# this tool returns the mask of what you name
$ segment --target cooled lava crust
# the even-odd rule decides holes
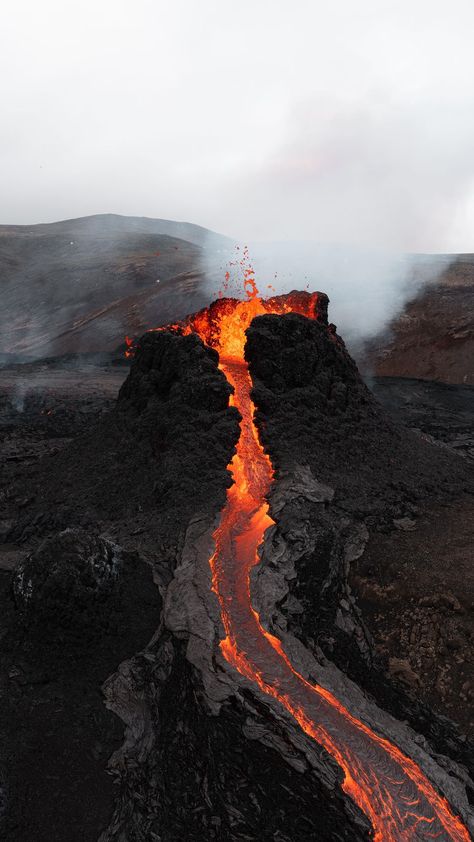
[[[306,644],[321,638],[328,656],[349,669],[343,661],[344,644],[352,653],[350,670],[359,682],[378,690],[381,703],[412,722],[436,747],[463,761],[470,752],[448,722],[434,716],[380,678],[370,650],[363,655],[354,648],[353,636],[335,625],[336,606],[344,587],[344,565],[335,566],[336,578],[322,596],[320,585],[327,581],[328,561],[339,557],[342,517],[382,529],[396,517],[403,517],[425,501],[454,498],[470,488],[471,478],[466,464],[391,423],[364,385],[340,338],[326,325],[326,296],[307,298],[303,292],[298,300],[314,310],[293,315],[289,302],[281,301],[276,315],[260,301],[239,322],[240,333],[247,329],[245,355],[253,381],[252,395],[261,442],[278,475],[298,464],[307,464],[317,478],[335,488],[334,501],[322,515],[306,511],[308,527],[321,531],[320,554],[302,559],[291,592],[303,605],[303,614],[292,614],[290,601],[285,609],[289,624]],[[120,393],[116,408],[81,438],[37,468],[28,482],[29,503],[20,510],[10,537],[24,540],[74,525],[103,532],[111,529],[125,547],[138,544],[163,587],[172,579],[190,521],[198,514],[212,522],[224,507],[231,480],[228,469],[239,438],[239,411],[229,404],[231,389],[219,366],[214,316],[228,306],[239,314],[238,305],[221,300],[207,310],[168,331],[150,332],[139,341],[131,372]],[[185,642],[163,629],[144,653],[132,660],[131,680],[146,705],[148,737],[152,751],[130,758],[120,772],[118,805],[104,840],[160,837],[166,840],[278,839],[293,842],[313,837],[324,841],[369,839],[370,827],[348,796],[323,771],[318,775],[295,757],[293,767],[288,761],[284,726],[274,722],[263,742],[246,736],[249,718],[267,734],[269,711],[258,698],[236,699],[223,705],[218,717],[210,716],[200,674],[185,658]],[[74,802],[75,794],[64,781],[61,811]],[[196,323],[207,332],[208,348],[195,333]],[[78,826],[67,833],[71,842],[84,838]],[[278,527],[290,531],[291,519]],[[244,351],[245,333],[238,349]]]

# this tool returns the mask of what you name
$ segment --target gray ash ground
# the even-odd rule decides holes
[[[198,512],[212,518],[222,507],[230,477],[226,469],[238,437],[238,413],[227,407],[229,387],[216,366],[216,355],[195,338],[152,333],[142,340],[142,351],[115,405],[115,395],[128,370],[103,362],[86,372],[52,364],[46,373],[36,365],[21,367],[22,404],[18,405],[18,369],[4,369],[0,399],[1,471],[0,503],[1,669],[1,774],[6,782],[5,838],[11,842],[93,842],[111,821],[115,794],[128,817],[123,826],[123,809],[109,840],[254,839],[289,842],[367,838],[352,818],[338,789],[330,791],[313,773],[293,770],[274,748],[246,738],[244,725],[250,710],[265,725],[269,710],[226,704],[218,718],[210,716],[203,702],[199,675],[184,657],[182,643],[165,635],[146,647],[159,625],[161,597],[153,582],[165,585],[172,575],[190,518]],[[319,522],[321,554],[303,561],[292,593],[304,614],[288,612],[290,627],[311,647],[313,641],[384,706],[425,734],[434,746],[467,764],[471,749],[452,723],[432,713],[429,703],[465,726],[460,704],[443,710],[443,699],[390,667],[391,648],[379,639],[398,626],[405,606],[393,601],[385,626],[376,619],[386,597],[365,592],[367,578],[396,589],[400,571],[397,556],[381,570],[388,548],[414,535],[399,524],[421,524],[435,507],[469,506],[472,492],[468,460],[449,448],[450,428],[465,421],[466,405],[450,409],[449,424],[429,428],[432,404],[418,400],[417,387],[398,381],[382,385],[385,403],[395,420],[391,421],[367,390],[343,346],[322,327],[299,316],[262,316],[250,328],[248,350],[259,427],[278,472],[297,462],[309,464],[318,478],[336,489],[334,505]],[[46,616],[33,617],[14,598],[10,572],[31,553],[44,558],[64,529],[85,530],[125,548],[116,584],[101,601],[100,622],[90,624],[77,615],[71,634],[52,599]],[[104,707],[100,687],[122,660],[144,650],[134,661],[138,685],[152,713],[155,749],[145,761],[131,763],[116,787],[106,771],[107,758],[120,744],[124,725]],[[348,521],[368,526],[371,536],[368,549],[355,565],[351,585],[356,596],[361,595],[364,618],[376,640],[366,650],[334,621],[344,587],[343,575],[322,598],[319,587],[327,577],[328,560],[339,557],[340,531]],[[425,598],[426,577],[413,575],[413,600]],[[452,568],[449,588],[456,600],[465,585]],[[401,416],[425,434],[410,432],[400,424]],[[436,447],[426,437],[426,431],[446,444]]]
[[[474,385],[457,385],[432,381],[405,378],[375,377],[367,381],[372,392],[385,409],[405,426],[422,432],[429,436],[436,442],[447,444],[461,455],[474,459]]]

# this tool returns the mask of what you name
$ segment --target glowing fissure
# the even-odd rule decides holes
[[[297,312],[314,319],[320,315],[317,293],[294,293],[265,300],[260,299],[251,270],[245,276],[248,301],[221,298],[212,305],[176,327],[183,333],[197,332],[205,342],[219,351],[219,366],[234,389],[231,402],[242,415],[240,436],[230,468],[233,479],[219,525],[214,534],[215,551],[210,560],[213,589],[219,601],[225,637],[220,643],[222,654],[231,666],[282,705],[308,736],[318,742],[335,760],[343,772],[342,788],[370,820],[376,842],[396,842],[412,840],[450,840],[469,842],[470,836],[460,818],[453,813],[446,799],[438,793],[418,765],[387,739],[378,735],[349,712],[331,692],[318,685],[313,685],[294,669],[279,640],[264,629],[251,603],[250,588],[250,569],[259,562],[258,551],[267,528],[272,525],[267,498],[273,479],[272,463],[262,448],[254,421],[254,408],[251,398],[251,378],[244,358],[245,330],[257,314]]]
[[[251,381],[245,361],[223,357],[219,366],[234,388],[233,403],[242,414],[241,435],[230,467],[234,482],[229,490],[219,526],[214,534],[216,549],[210,561],[213,587],[220,604],[222,620],[226,636],[219,644],[224,657],[238,672],[258,685],[262,691],[280,702],[299,724],[305,733],[322,745],[336,761],[344,773],[343,789],[369,818],[377,841],[429,839],[469,840],[470,836],[460,819],[453,814],[447,801],[440,796],[417,765],[386,739],[382,738],[355,717],[327,690],[317,685],[313,686],[293,668],[278,639],[265,630],[250,602],[250,569],[259,562],[258,551],[267,527],[274,524],[268,513],[267,497],[273,478],[272,466],[259,441],[253,419],[254,408],[250,397]]]

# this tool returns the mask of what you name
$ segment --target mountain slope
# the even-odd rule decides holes
[[[466,254],[454,258],[430,256],[431,272],[438,261],[439,271],[436,281],[422,285],[418,293],[410,298],[402,313],[393,320],[388,330],[378,335],[366,345],[362,367],[380,376],[408,377],[452,383],[474,384],[474,255]]]
[[[0,316],[0,352],[38,356],[90,350],[109,350],[116,347],[127,333],[135,334],[163,320],[176,319],[208,302],[209,294],[202,291],[205,285],[204,266],[207,271],[213,260],[218,265],[221,254],[232,245],[230,240],[198,226],[162,220],[105,215],[34,226],[0,226],[0,270],[2,305]],[[184,272],[185,276],[170,292],[169,287],[162,293],[159,285]],[[192,290],[186,273],[193,271]]]

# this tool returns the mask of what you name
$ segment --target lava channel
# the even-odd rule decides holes
[[[219,525],[214,533],[215,551],[210,560],[213,589],[218,598],[225,637],[220,643],[222,654],[231,666],[282,705],[308,736],[325,748],[343,771],[342,788],[370,820],[375,842],[406,842],[410,840],[450,840],[469,842],[470,836],[461,819],[453,813],[447,800],[438,793],[418,765],[388,740],[378,735],[346,709],[330,691],[318,685],[313,685],[294,669],[279,640],[264,629],[251,603],[250,588],[250,571],[259,561],[258,551],[266,529],[275,523],[269,515],[267,499],[273,479],[273,467],[259,440],[251,397],[252,384],[244,354],[246,329],[257,314],[297,312],[312,318],[324,318],[327,298],[316,293],[297,293],[260,300],[251,269],[245,274],[247,301],[221,298],[209,307],[176,326],[183,333],[197,332],[205,342],[219,351],[219,366],[234,389],[231,402],[241,413],[241,431],[235,454],[229,466],[233,479]]]

